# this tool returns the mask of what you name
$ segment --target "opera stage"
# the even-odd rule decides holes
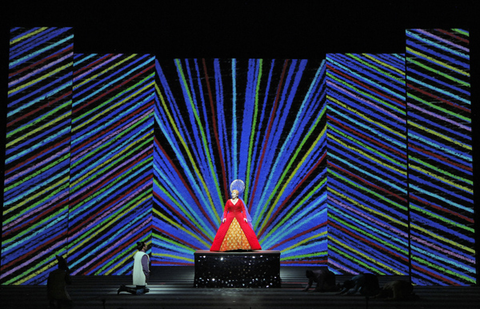
[[[268,308],[333,308],[337,309],[366,308],[365,298],[358,296],[347,296],[330,293],[306,292],[302,291],[306,284],[305,270],[311,268],[303,267],[280,267],[281,283],[281,288],[193,288],[195,271],[193,266],[176,267],[153,267],[150,285],[150,293],[139,296],[135,296],[128,294],[117,295],[117,289],[122,284],[131,284],[131,276],[73,276],[73,283],[68,289],[73,300],[75,309],[110,308],[114,309],[121,308],[141,309],[156,308],[168,309],[197,308],[241,308],[245,309]],[[441,309],[460,308],[465,309],[476,308],[480,302],[480,287],[459,287],[424,286],[413,289],[420,299],[413,301],[394,302],[385,300],[370,300],[367,308],[386,308],[411,309],[430,308]],[[0,286],[2,309],[33,308],[47,308],[46,286]],[[381,284],[399,277],[381,276],[379,280]],[[350,276],[337,276],[337,282],[342,282]]]

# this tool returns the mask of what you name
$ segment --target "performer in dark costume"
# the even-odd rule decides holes
[[[247,250],[261,250],[261,247],[250,223],[249,222],[249,216],[246,208],[239,196],[243,191],[244,187],[243,181],[239,180],[235,180],[230,186],[232,198],[228,200],[225,206],[221,224],[213,241],[210,251],[224,251]]]
[[[380,291],[378,279],[376,275],[368,273],[364,273],[355,276],[348,280],[347,280],[340,286],[342,290],[341,290],[340,294],[353,295],[358,291],[361,295],[366,296],[371,296],[375,295]]]
[[[47,284],[47,294],[50,308],[71,308],[72,304],[72,301],[66,287],[67,285],[71,284],[70,270],[65,259],[61,256],[56,256],[58,264],[58,268],[50,273],[48,277]]]
[[[310,280],[304,290],[307,291],[312,286],[313,282],[317,282],[316,283],[315,291],[324,292],[330,292],[339,290],[336,285],[336,281],[335,274],[326,267],[321,267],[320,269],[314,270],[306,270],[306,277]]]

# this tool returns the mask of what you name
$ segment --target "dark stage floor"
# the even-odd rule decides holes
[[[117,295],[117,290],[120,284],[131,284],[131,278],[127,276],[92,276],[88,277],[80,276],[73,277],[73,284],[68,288],[73,300],[75,309],[86,308],[136,309],[157,308],[169,309],[174,308],[244,308],[248,309],[265,308],[334,308],[338,309],[367,308],[366,300],[360,296],[345,296],[332,293],[305,292],[301,291],[306,284],[305,267],[281,267],[282,287],[273,289],[209,288],[193,288],[194,267],[153,267],[149,294],[138,296],[127,294]],[[415,293],[419,296],[419,300],[396,302],[381,300],[369,300],[368,308],[407,308],[411,309],[424,308],[458,308],[462,309],[479,308],[480,300],[480,287],[431,287],[415,287]],[[1,308],[47,308],[46,286],[1,286]],[[378,277],[381,284],[399,277]],[[336,281],[341,282],[349,277],[338,276]]]

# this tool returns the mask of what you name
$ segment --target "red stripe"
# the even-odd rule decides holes
[[[276,98],[275,96],[274,106],[271,113],[267,130],[265,136],[262,148],[262,153],[260,158],[259,163],[255,177],[255,181],[253,187],[250,199],[249,200],[249,212],[251,211],[258,182],[259,176],[263,162],[270,134],[273,123],[278,106],[278,102],[280,98],[283,85],[284,78],[288,67],[289,59],[285,60],[281,76],[277,89]]]
[[[202,249],[190,243],[187,243],[185,240],[178,237],[170,233],[169,233],[162,229],[156,226],[153,226],[153,229],[161,234],[167,235],[168,237],[173,239],[175,240],[179,243],[184,245],[190,248],[192,248],[196,250],[200,250]]]
[[[339,225],[334,221],[330,221],[330,226],[336,228],[346,234],[347,234],[363,243],[367,244],[371,247],[374,247],[380,251],[382,251],[390,256],[393,256],[405,262],[408,262],[408,258],[400,256],[400,255],[393,251],[391,251],[386,247],[381,246],[374,242],[370,240],[360,236],[357,232],[353,232],[352,230],[345,228]],[[372,252],[368,252],[369,255]]]
[[[328,161],[328,165],[335,168],[340,171],[352,177],[369,186],[387,194],[395,197],[401,201],[406,202],[408,201],[404,198],[394,193],[376,185],[342,168]]]
[[[446,164],[453,165],[468,171],[472,171],[472,167],[469,167],[459,163],[455,162],[449,160],[445,157],[426,150],[424,150],[418,147],[411,144],[408,145],[409,149],[410,147],[419,151],[420,152],[425,154],[429,156],[432,156],[444,162],[446,162]]]
[[[19,255],[18,258],[11,261],[7,264],[2,264],[0,268],[2,272],[15,266],[22,264],[26,260],[34,257],[37,260],[46,254],[50,254],[49,252],[45,253],[44,252],[50,245],[57,244],[61,238],[65,238],[67,241],[67,231],[65,231],[53,238],[46,242],[39,245],[33,246],[31,250],[26,254]]]
[[[120,88],[132,80],[143,74],[151,69],[156,65],[154,64],[151,65],[135,75],[125,80],[121,83],[115,86],[116,87],[109,88],[109,90],[104,92],[100,95],[87,102],[84,104],[80,105],[75,109],[73,110],[73,114],[79,113],[80,111],[100,99],[117,89]],[[76,99],[79,100],[79,98]]]
[[[317,266],[321,266],[322,264],[326,264],[328,263],[328,259],[325,259],[321,260],[303,260],[285,261],[281,261],[281,263],[282,265],[287,264],[314,264]],[[304,283],[303,281],[302,284]]]
[[[127,247],[136,242],[137,240],[142,238],[148,231],[148,226],[151,222],[151,217],[150,217],[132,230],[128,231],[137,236],[130,241],[125,241],[120,245],[116,247],[113,251],[111,251],[105,256],[95,264],[89,266],[82,271],[84,275],[95,271],[100,265],[106,262],[120,252],[125,251]],[[144,229],[147,225],[147,231],[143,233],[137,231]],[[109,247],[105,249],[107,250],[114,249]]]
[[[207,86],[210,104],[211,109],[212,113],[212,120],[215,138],[217,145],[221,167],[222,172],[223,184],[224,191],[225,197],[229,197],[226,175],[226,170],[222,151],[219,139],[219,136],[215,119],[216,112],[215,111],[213,101],[213,96],[211,90],[205,59],[203,57],[202,61],[205,74],[205,78]],[[223,200],[222,198],[222,202],[223,204]]]
[[[392,101],[393,101],[402,106],[405,107],[406,105],[404,102],[394,98],[386,95],[386,94],[376,90],[375,89],[370,87],[356,79],[348,75],[333,68],[331,65],[327,64],[327,69],[329,69],[333,71],[351,81],[379,95],[380,96]]]
[[[176,166],[163,148],[160,144],[156,138],[155,137],[155,142],[160,150],[162,151],[164,157],[167,158],[168,162],[169,162],[171,167],[173,167],[179,179],[180,179],[184,186],[188,191],[190,195],[194,200],[196,205],[197,205],[198,209],[200,209],[205,218],[207,219],[210,224],[212,228],[216,229],[216,226],[211,219],[209,215],[205,212],[204,208],[199,201],[197,197],[193,192],[191,189],[190,185],[185,180],[182,175],[179,171]]]
[[[158,261],[152,261],[152,265],[170,265],[185,266],[191,266],[195,264],[193,262],[189,263],[185,262],[170,262],[164,261],[166,262]]]
[[[327,226],[327,221],[325,221],[318,225],[302,232],[284,240],[269,248],[268,249],[268,250],[272,250],[288,242],[296,239],[300,237],[301,236],[305,235],[321,228]]]
[[[151,108],[154,102],[154,100],[143,105],[139,108],[128,114],[123,118],[116,122],[112,125],[108,127],[109,132],[110,131],[114,131],[114,129],[122,125],[125,125],[125,122],[130,119],[144,111],[146,109]],[[78,145],[77,145],[72,149],[71,154],[72,152],[72,157],[75,157],[75,154],[92,142],[97,140],[100,138],[99,135],[95,135],[86,140],[82,143]],[[148,116],[148,114],[147,113],[144,117]]]
[[[340,126],[345,130],[349,131],[355,135],[359,136],[368,141],[390,152],[394,153],[403,158],[407,158],[406,154],[400,152],[390,147],[389,147],[384,143],[382,143],[367,136],[354,129],[343,124],[339,121],[335,119],[330,116],[327,116],[327,119],[335,123]]]
[[[83,198],[80,198],[80,196],[85,197],[88,193],[88,195],[92,194],[98,190],[99,190],[105,185],[122,174],[133,168],[136,165],[142,160],[150,156],[152,152],[152,150],[151,150],[141,155],[143,156],[138,157],[132,162],[108,177],[101,182],[94,186],[90,186],[90,184],[86,182],[82,183],[83,186],[88,188],[88,190],[84,191],[81,195],[80,193],[79,199],[75,199],[78,201],[83,201]],[[76,203],[72,203],[72,205],[76,205],[78,203],[74,202]]]
[[[37,158],[43,155],[49,151],[63,144],[69,143],[68,144],[67,146],[69,149],[70,145],[70,136],[69,136],[64,139],[49,147],[23,161],[12,167],[6,171],[5,175],[7,175],[13,171],[23,166],[27,166],[31,165],[29,163],[33,161]],[[57,158],[53,158],[54,161]]]
[[[112,205],[116,204],[127,196],[141,186],[151,178],[147,177],[140,180],[134,184],[126,191],[125,191],[123,195],[119,196],[108,204],[106,204],[88,217],[85,218],[74,226],[69,228],[69,237],[71,237],[79,230],[83,228],[106,211],[112,207]],[[83,198],[79,198],[78,202],[72,201],[70,201],[70,209],[73,209],[76,204],[81,201],[83,201]]]
[[[13,229],[4,231],[2,238],[5,239],[9,237],[9,235],[27,228],[31,226],[41,219],[44,218],[48,217],[69,202],[68,197],[65,197],[62,201],[57,204],[55,204],[44,211],[38,214],[34,217],[27,220],[22,220],[22,223],[16,226]]]
[[[434,29],[437,31],[443,33],[452,37],[457,40],[459,40],[465,43],[469,44],[469,40],[459,36],[455,35],[452,33],[442,29]]]
[[[7,124],[7,128],[14,124],[26,118],[36,114],[38,113],[43,109],[49,108],[56,105],[57,102],[63,99],[67,96],[70,96],[72,93],[71,89],[62,94],[61,96],[57,97],[56,96],[54,100],[49,101],[33,110],[31,110],[27,113],[23,114],[20,116],[15,118]]]
[[[81,75],[80,73],[83,71],[85,71],[90,68],[103,61],[106,61],[107,58],[110,58],[114,55],[112,54],[107,54],[93,62],[86,66],[84,66],[73,73],[74,78],[79,75]]]
[[[73,50],[73,45],[70,45],[69,47],[56,53],[51,55],[48,57],[42,59],[28,66],[23,67],[19,70],[11,73],[9,74],[9,78],[10,78],[27,70],[32,70],[37,66],[51,59],[60,57],[63,54]],[[73,56],[72,54],[72,58],[73,60]]]
[[[435,278],[440,280],[440,281],[448,283],[450,285],[459,286],[459,284],[453,281],[448,279],[443,275],[436,274],[432,272],[418,266],[414,264],[412,264],[412,267],[420,272],[425,275],[428,275]]]
[[[470,218],[463,215],[459,213],[452,211],[452,210],[441,207],[435,204],[433,204],[410,193],[409,197],[413,200],[415,200],[423,204],[445,213],[461,218],[461,219],[473,224],[474,222],[473,218]]]
[[[453,103],[440,97],[428,92],[416,87],[415,87],[411,84],[407,83],[407,87],[421,93],[426,95],[436,100],[438,100],[442,102],[451,106],[467,112],[469,113],[472,111],[471,110],[467,108]]]
[[[212,241],[214,241],[210,238],[197,228],[198,227],[191,222],[177,210],[168,203],[154,191],[153,196],[157,199],[174,213],[178,219],[180,219],[199,235],[205,239],[207,239]]]
[[[259,238],[265,231],[266,227],[270,226],[270,225],[285,205],[296,192],[316,169],[319,165],[323,162],[327,155],[326,151],[322,156],[312,168],[304,177],[292,191],[285,199],[282,203],[275,211],[270,218],[267,223],[264,227],[259,233]]]

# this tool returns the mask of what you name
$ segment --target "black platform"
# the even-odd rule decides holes
[[[198,287],[217,288],[221,287],[240,288],[281,288],[280,267],[280,251],[270,250],[263,250],[236,252],[215,252],[203,250],[199,250],[194,253],[195,259],[195,268],[194,287]]]

